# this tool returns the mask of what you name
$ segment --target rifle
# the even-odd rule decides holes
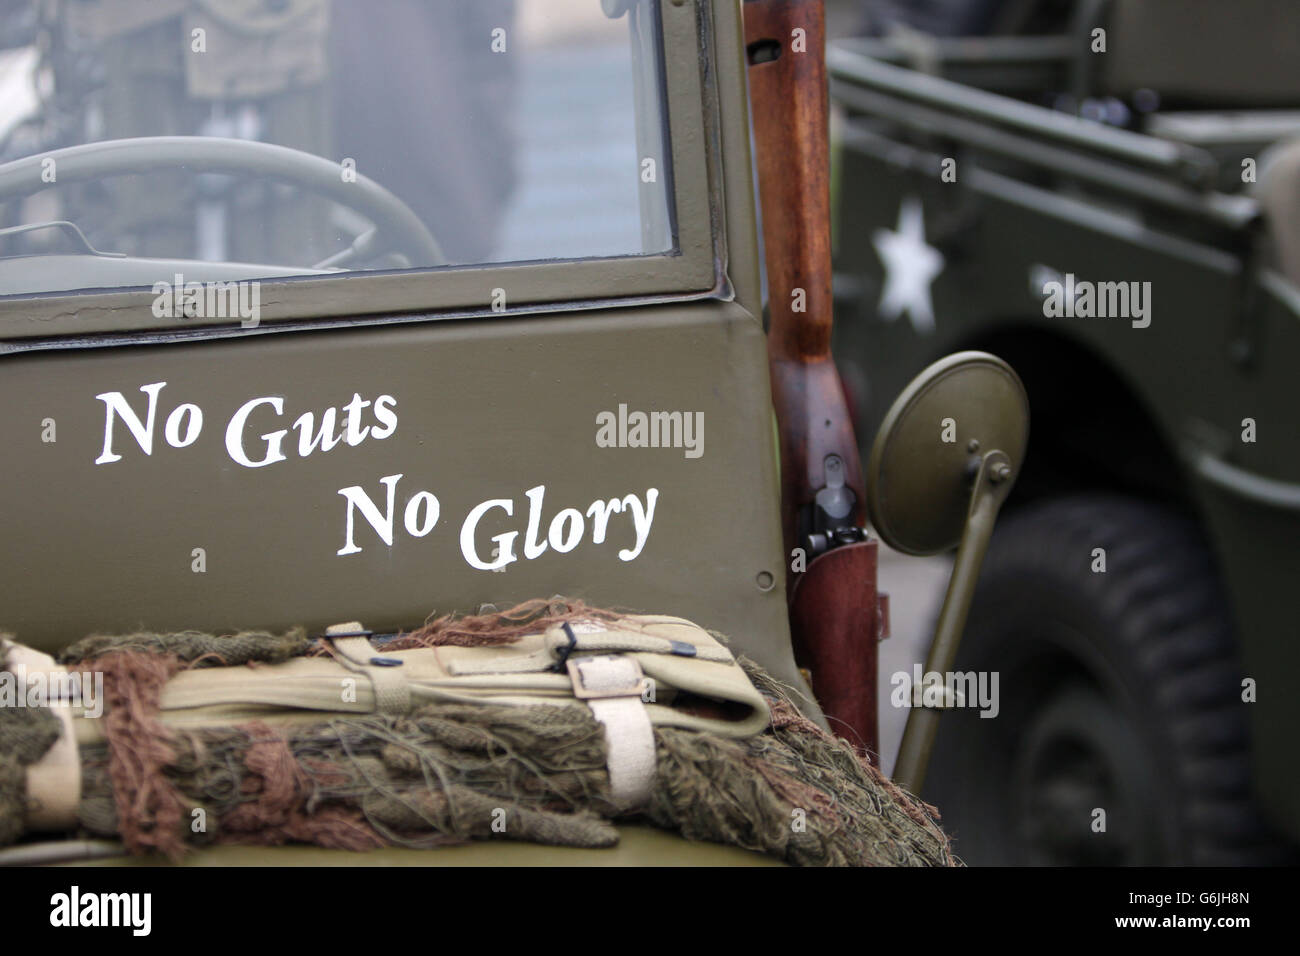
[[[840,377],[831,355],[832,314],[827,76],[825,65],[824,3],[820,0],[746,0],[743,8],[768,288],[768,341],[772,393],[780,438],[783,533],[796,572],[801,555],[806,567],[790,587],[791,628],[797,662],[810,673],[812,688],[835,731],[872,751],[876,749],[876,647],[879,625],[876,588],[876,543],[865,538],[863,477],[857,442]]]

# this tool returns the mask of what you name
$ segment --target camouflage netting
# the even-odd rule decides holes
[[[59,738],[63,727],[58,718],[46,708],[17,706],[0,708],[0,846],[8,845],[22,836],[24,827],[26,783],[26,767],[40,759]],[[0,645],[10,636],[0,633]]]
[[[65,664],[93,660],[110,651],[141,651],[175,657],[177,661],[192,667],[219,666],[233,666],[252,663],[276,663],[309,653],[312,643],[301,628],[282,635],[253,631],[222,635],[188,631],[165,634],[140,633],[123,636],[92,635],[74,643],[59,653],[58,660]]]
[[[934,809],[896,787],[845,741],[834,738],[799,713],[784,689],[758,666],[740,657],[743,668],[772,706],[772,726],[762,735],[740,740],[674,728],[656,727],[658,762],[653,796],[637,815],[620,814],[609,799],[604,730],[585,707],[430,704],[403,716],[344,716],[286,728],[255,721],[223,728],[185,729],[164,726],[157,713],[162,685],[185,667],[273,661],[318,650],[298,631],[281,636],[248,632],[230,637],[188,633],[88,638],[63,652],[60,661],[105,673],[105,743],[83,746],[82,828],[92,835],[119,837],[133,853],[159,852],[175,860],[191,846],[225,843],[271,845],[298,842],[357,851],[388,845],[431,847],[480,838],[506,838],[562,846],[605,847],[618,842],[614,819],[641,819],[688,837],[753,849],[798,865],[955,865]],[[577,604],[553,605],[541,600],[498,614],[440,619],[382,645],[387,649],[444,644],[501,644],[566,620],[618,617]],[[21,830],[22,767],[49,746],[0,712],[0,839],[11,843]]]

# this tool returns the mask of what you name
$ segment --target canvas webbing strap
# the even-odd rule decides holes
[[[41,759],[26,769],[27,830],[64,830],[76,825],[82,778],[80,757],[73,728],[73,701],[49,699],[43,702],[63,724],[60,737]],[[29,684],[29,675],[40,673],[46,675],[45,687],[54,687],[53,675],[67,673],[66,668],[59,665],[48,655],[16,643],[6,641],[0,648],[0,659],[24,688]]]
[[[673,640],[636,632],[626,628],[587,630],[578,624],[571,626],[557,626],[545,633],[545,648],[526,656],[512,656],[455,662],[449,665],[449,672],[455,675],[520,673],[533,673],[549,670],[570,654],[654,653],[728,664],[735,660],[727,649],[719,646],[698,645],[687,641]]]
[[[377,654],[369,640],[369,634],[358,621],[328,626],[324,635],[336,652],[335,658],[345,667],[368,678],[374,691],[377,713],[400,714],[408,713],[411,708],[410,684],[402,670],[402,662],[394,658],[387,658]]]
[[[642,696],[647,684],[639,664],[629,656],[610,656],[569,658],[566,663],[576,697],[586,702],[595,717],[603,726],[607,749],[607,762],[612,798],[621,809],[632,809],[644,804],[652,792],[656,762],[656,751],[653,729]]]
[[[305,655],[262,667],[217,667],[181,670],[162,686],[159,715],[166,724],[186,727],[223,726],[243,718],[292,723],[309,719],[309,712],[336,714],[406,714],[429,704],[452,703],[523,706],[587,704],[576,695],[567,661],[598,656],[582,650],[588,622],[575,622],[558,651],[545,633],[527,634],[505,644],[462,646],[453,644],[393,649],[372,646],[362,625],[350,622],[332,626],[321,640],[329,655]],[[621,633],[654,638],[682,649],[668,653],[631,650],[619,654],[638,665],[624,688],[615,684],[609,697],[632,697],[638,680],[646,703],[622,709],[639,716],[642,710],[653,727],[670,726],[741,739],[762,732],[771,718],[767,701],[714,635],[686,620],[665,616],[631,615],[605,625],[609,641]],[[104,739],[95,720],[73,720],[81,745]],[[730,706],[701,708],[691,705],[698,698]],[[688,646],[708,654],[689,654]],[[726,654],[726,662],[707,659]]]
[[[724,663],[730,663],[733,659],[729,651],[721,647],[699,646],[690,642],[673,640],[642,634],[626,629],[618,629],[585,631],[573,626],[572,651],[592,653],[642,652],[674,655]],[[569,635],[561,626],[546,632],[547,647],[555,654],[563,650],[571,643]]]
[[[550,649],[545,647],[537,651],[525,655],[507,656],[461,661],[454,661],[448,664],[448,673],[457,676],[540,673],[556,668],[557,659]]]

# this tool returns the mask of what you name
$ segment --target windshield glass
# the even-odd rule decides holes
[[[90,0],[45,3],[0,0],[0,294],[151,285],[178,272],[202,280],[663,253],[674,248],[655,4],[650,0]]]

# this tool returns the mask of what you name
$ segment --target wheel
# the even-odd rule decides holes
[[[1118,497],[1084,496],[1049,500],[1008,516],[994,538],[977,589],[956,670],[988,672],[988,687],[997,689],[996,716],[982,717],[975,706],[949,711],[942,719],[924,796],[940,808],[958,854],[971,864],[1050,865],[1232,865],[1271,861],[1276,851],[1251,797],[1247,717],[1229,612],[1210,553],[1193,522],[1149,503]]]

